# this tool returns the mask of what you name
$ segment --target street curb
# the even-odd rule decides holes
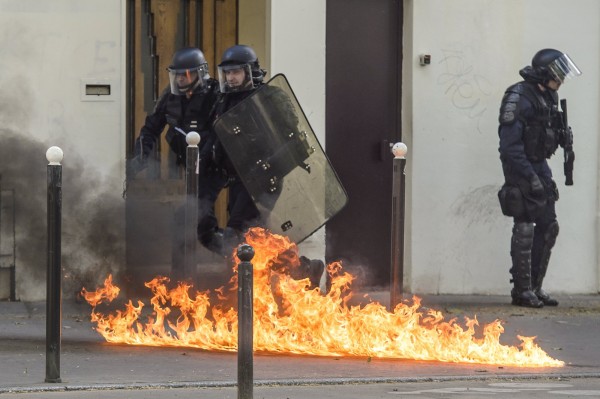
[[[461,381],[516,380],[556,380],[571,379],[600,378],[600,373],[578,373],[572,374],[562,373],[558,374],[552,373],[544,374],[513,374],[466,376],[438,376],[416,377],[382,378],[348,378],[314,379],[263,380],[253,381],[253,387],[268,386],[272,387],[283,386],[302,386],[358,384],[374,384],[436,382]],[[36,387],[6,387],[0,388],[0,394],[9,393],[29,393],[52,392],[127,390],[162,389],[217,388],[236,387],[238,383],[234,381],[205,382],[144,383],[118,384],[65,385],[47,385]]]

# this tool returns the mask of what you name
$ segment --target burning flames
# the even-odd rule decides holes
[[[504,330],[499,320],[483,326],[480,333],[477,319],[465,318],[465,329],[454,320],[445,321],[441,312],[433,310],[420,311],[420,298],[413,297],[412,303],[401,303],[391,312],[375,301],[364,306],[350,306],[352,275],[343,271],[340,263],[332,263],[326,267],[331,279],[331,287],[325,295],[318,288],[310,289],[310,279],[294,280],[290,275],[290,270],[300,264],[297,246],[286,238],[255,227],[246,236],[246,242],[254,248],[255,255],[252,261],[254,269],[254,351],[327,356],[356,356],[361,357],[430,360],[446,362],[475,363],[525,367],[559,367],[565,364],[548,356],[534,341],[535,337],[518,337],[522,342],[519,348],[500,344],[499,339]],[[144,303],[139,300],[135,306],[130,299],[124,310],[111,314],[103,314],[96,309],[99,304],[113,301],[119,294],[119,288],[113,284],[111,275],[97,291],[82,290],[82,294],[92,307],[91,318],[96,330],[109,342],[135,345],[195,347],[208,350],[237,351],[237,312],[231,304],[237,297],[237,273],[234,273],[227,290],[223,287],[216,291],[218,303],[211,303],[210,292],[191,292],[193,286],[182,281],[173,289],[167,288],[168,278],[158,277],[145,284],[152,292],[152,314],[141,322]],[[237,263],[233,269],[237,272]]]

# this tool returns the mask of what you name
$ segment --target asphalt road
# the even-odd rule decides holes
[[[562,297],[559,308],[527,309],[512,307],[507,297],[423,297],[423,306],[438,309],[448,317],[476,316],[482,325],[497,318],[502,319],[505,330],[501,338],[503,344],[518,345],[517,335],[537,336],[536,341],[550,356],[565,362],[565,367],[526,368],[473,364],[458,364],[427,361],[278,355],[258,353],[254,356],[254,398],[380,398],[387,397],[446,398],[521,398],[600,397],[600,296]],[[63,307],[60,383],[46,383],[45,303],[0,302],[0,395],[9,398],[193,398],[237,398],[237,353],[211,352],[186,348],[161,348],[109,344],[93,330],[87,304],[66,303]],[[382,304],[387,293],[374,293],[370,296],[375,299],[381,294]]]

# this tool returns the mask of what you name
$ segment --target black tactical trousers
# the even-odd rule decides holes
[[[229,218],[226,226],[238,231],[242,231],[257,224],[260,214],[249,193],[241,182],[239,178],[236,178],[229,183],[229,195],[228,208]]]

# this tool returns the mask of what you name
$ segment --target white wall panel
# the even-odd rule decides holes
[[[0,0],[0,140],[6,144],[9,137],[31,141],[21,153],[15,154],[22,148],[15,144],[13,165],[22,165],[12,171],[5,166],[0,170],[9,185],[17,188],[16,196],[20,209],[17,215],[17,277],[21,299],[41,299],[45,294],[45,264],[45,179],[46,167],[45,150],[53,144],[64,150],[63,171],[63,259],[68,271],[85,275],[101,272],[113,266],[116,258],[100,252],[105,247],[104,238],[113,240],[112,255],[119,253],[123,230],[123,201],[121,196],[124,173],[125,147],[124,120],[125,116],[124,83],[125,76],[124,39],[125,31],[124,0]],[[110,95],[102,96],[85,95],[89,83],[110,86]],[[35,233],[40,235],[36,245],[30,241]],[[33,173],[35,178],[27,177]]]
[[[509,252],[512,220],[501,215],[496,194],[503,180],[498,153],[497,118],[501,98],[506,87],[520,80],[518,70],[527,65],[536,51],[549,46],[567,52],[583,72],[583,76],[567,82],[558,93],[569,100],[569,119],[575,135],[575,187],[564,187],[561,148],[550,162],[562,196],[556,209],[561,230],[544,284],[550,291],[566,293],[589,293],[598,291],[597,241],[598,179],[599,84],[598,80],[600,39],[599,27],[600,3],[593,0],[578,0],[568,4],[556,0],[508,1],[477,0],[406,0],[405,4],[406,36],[404,61],[405,129],[410,132],[409,173],[410,216],[409,284],[414,293],[487,294],[507,294],[510,290],[509,276],[510,260]],[[431,54],[431,65],[419,66],[419,54]]]

